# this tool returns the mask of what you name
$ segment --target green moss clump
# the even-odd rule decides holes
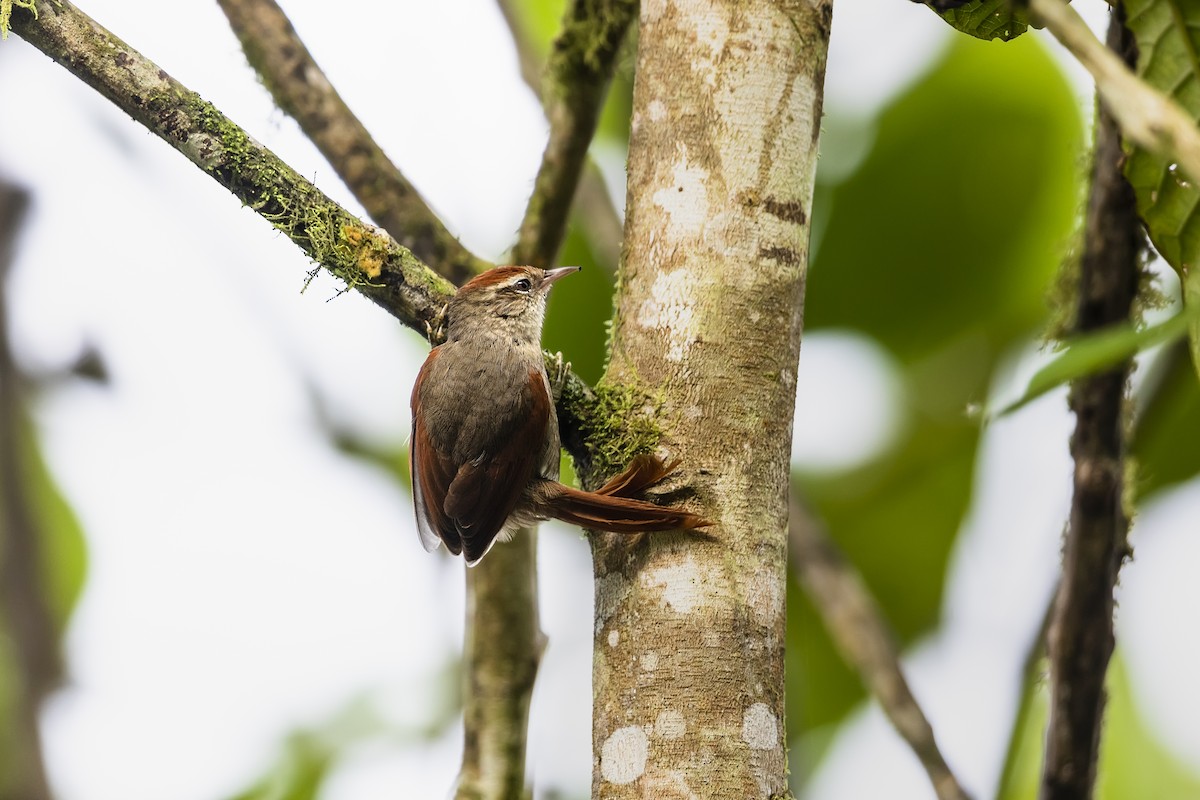
[[[661,394],[653,395],[636,385],[630,384],[602,384],[594,389],[594,403],[581,423],[585,447],[591,456],[593,471],[597,476],[610,476],[622,470],[635,456],[652,451],[664,434],[658,419],[664,404]]]

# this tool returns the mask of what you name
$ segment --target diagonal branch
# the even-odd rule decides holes
[[[1171,161],[1176,161],[1193,180],[1200,181],[1200,130],[1190,116],[1171,99],[1137,77],[1129,66],[1097,39],[1077,12],[1063,0],[1028,0],[1029,7],[1035,16],[1080,62],[1094,77],[1099,95],[1108,111],[1123,134],[1137,144]]]
[[[574,201],[575,223],[583,228],[597,261],[615,272],[619,260],[622,224],[599,169],[592,161],[583,169]],[[509,28],[517,53],[523,81],[541,98],[543,89],[540,58],[535,44],[519,20],[520,10],[514,6],[514,0],[498,0],[497,4]]]
[[[218,0],[240,41],[247,58],[280,108],[293,117],[375,222],[418,257],[457,285],[491,265],[473,255],[449,232],[342,99],[316,63],[275,0]]]
[[[208,103],[67,1],[40,3],[37,16],[18,9],[11,20],[13,31],[76,75],[173,147],[296,243],[310,258],[418,332],[436,320],[453,287],[389,237],[351,215]]]
[[[1106,372],[1073,382],[1069,400],[1077,421],[1070,449],[1075,460],[1073,500],[1063,554],[1063,571],[1049,630],[1048,645],[1051,668],[1051,705],[1040,797],[1044,800],[1083,800],[1093,795],[1105,696],[1105,675],[1113,647],[1114,588],[1121,563],[1129,554],[1127,540],[1129,517],[1123,502],[1126,446],[1125,396],[1130,360]],[[1079,277],[1075,332],[1086,333],[1129,320],[1138,285],[1142,242],[1134,192],[1122,174],[1123,154],[1117,119],[1108,105],[1100,105],[1097,116],[1094,162]],[[1133,38],[1125,28],[1123,9],[1117,5],[1110,19],[1108,46],[1128,63],[1137,57]]]
[[[463,761],[455,796],[463,800],[505,800],[524,796],[526,737],[530,702],[545,641],[539,622],[536,567],[536,529],[518,531],[512,542],[498,548],[467,574],[467,606]],[[568,7],[562,33],[555,45],[549,73],[547,114],[551,124],[550,137],[513,255],[513,262],[545,267],[553,263],[564,236],[571,203],[609,81],[616,52],[636,6],[624,1],[575,0]]]
[[[414,330],[436,339],[441,314],[454,287],[386,234],[366,224],[341,207],[212,106],[66,0],[40,3],[37,16],[21,8],[13,10],[12,30],[67,69],[165,141],[292,240],[311,259]],[[593,395],[583,380],[568,371],[559,403],[560,423],[567,429],[563,438],[569,452],[576,457],[586,456],[579,431],[595,413]]]
[[[899,656],[891,634],[867,588],[836,547],[821,530],[818,522],[793,494],[790,504],[789,543],[793,567],[821,615],[842,656],[858,673],[897,731],[908,744],[926,771],[939,800],[965,800],[969,797],[948,766],[936,743],[933,730],[912,693],[902,672]]]
[[[514,262],[549,265],[561,245],[569,213],[611,79],[620,45],[637,11],[638,4],[633,0],[575,0],[567,6],[561,33],[554,43],[549,57],[542,95],[544,109],[550,124],[549,140],[514,250]]]

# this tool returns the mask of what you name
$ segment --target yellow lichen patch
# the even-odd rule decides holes
[[[37,18],[37,8],[34,0],[0,0],[0,39],[7,39],[8,34],[12,10],[14,6],[30,10],[32,11],[35,19]]]
[[[341,241],[350,248],[354,262],[358,268],[362,272],[370,279],[378,278],[381,274],[387,252],[386,244],[381,242],[381,238],[359,227],[351,225],[344,225],[341,230]]]

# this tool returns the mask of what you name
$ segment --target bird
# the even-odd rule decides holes
[[[442,546],[474,567],[496,542],[508,539],[516,529],[552,518],[589,529],[620,533],[634,533],[706,527],[712,523],[691,512],[629,497],[667,477],[678,465],[651,454],[639,455],[621,472],[593,493],[559,483],[560,443],[556,410],[540,344],[548,294],[555,283],[580,268],[571,266],[545,270],[530,266],[500,266],[482,273],[463,285],[449,301],[444,314],[445,342],[432,349],[416,377],[411,397],[410,471],[418,533],[425,549],[431,552]]]

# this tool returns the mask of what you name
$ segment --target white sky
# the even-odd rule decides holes
[[[85,525],[91,556],[88,584],[68,636],[71,681],[45,715],[47,756],[61,800],[213,800],[243,788],[273,761],[282,738],[297,726],[320,724],[358,696],[376,697],[396,725],[417,725],[434,701],[434,677],[459,646],[462,610],[461,566],[420,550],[405,495],[379,473],[332,450],[319,433],[313,395],[361,435],[399,445],[408,431],[407,395],[425,347],[373,306],[321,279],[300,295],[306,265],[293,246],[171,150],[14,36],[0,46],[4,110],[0,125],[0,173],[36,190],[35,207],[9,293],[18,355],[31,370],[63,365],[89,340],[101,347],[114,379],[109,388],[78,387],[51,393],[37,411],[50,463]],[[331,14],[329,3],[295,0],[284,7],[331,79],[382,144],[470,247],[494,259],[509,245],[533,181],[546,129],[535,101],[520,80],[506,32],[491,0],[379,3],[366,27],[358,14]],[[992,427],[981,456],[977,501],[952,564],[945,627],[914,650],[910,675],[953,764],[973,790],[985,794],[996,779],[1023,650],[1052,581],[1069,486],[1068,418],[1057,394]],[[1135,533],[1137,560],[1123,574],[1119,622],[1139,700],[1179,755],[1200,753],[1200,695],[1193,679],[1200,642],[1173,634],[1179,608],[1200,608],[1194,574],[1200,555],[1194,530],[1200,499],[1194,486],[1144,510]],[[215,3],[89,0],[85,10],[214,103],[337,199],[357,207],[292,122],[271,107]],[[542,616],[550,643],[535,697],[529,762],[537,788],[585,794],[590,780],[591,560],[577,532],[551,526],[541,537]],[[869,112],[921,72],[947,33],[931,13],[899,0],[837,0],[827,81],[828,106]],[[839,736],[813,797],[931,797],[924,775],[875,710],[867,709]],[[445,797],[457,771],[459,729],[426,748],[367,744],[340,770],[322,798]],[[800,420],[795,458],[811,465],[866,457],[893,433],[887,401],[858,409],[803,393]],[[894,383],[885,356],[868,342],[828,333],[806,339],[799,384],[840,387],[838,397],[886,397]],[[1022,352],[1013,368],[1028,376],[1037,357]],[[1079,4],[1102,25],[1103,3]],[[873,769],[859,769],[865,747]]]

